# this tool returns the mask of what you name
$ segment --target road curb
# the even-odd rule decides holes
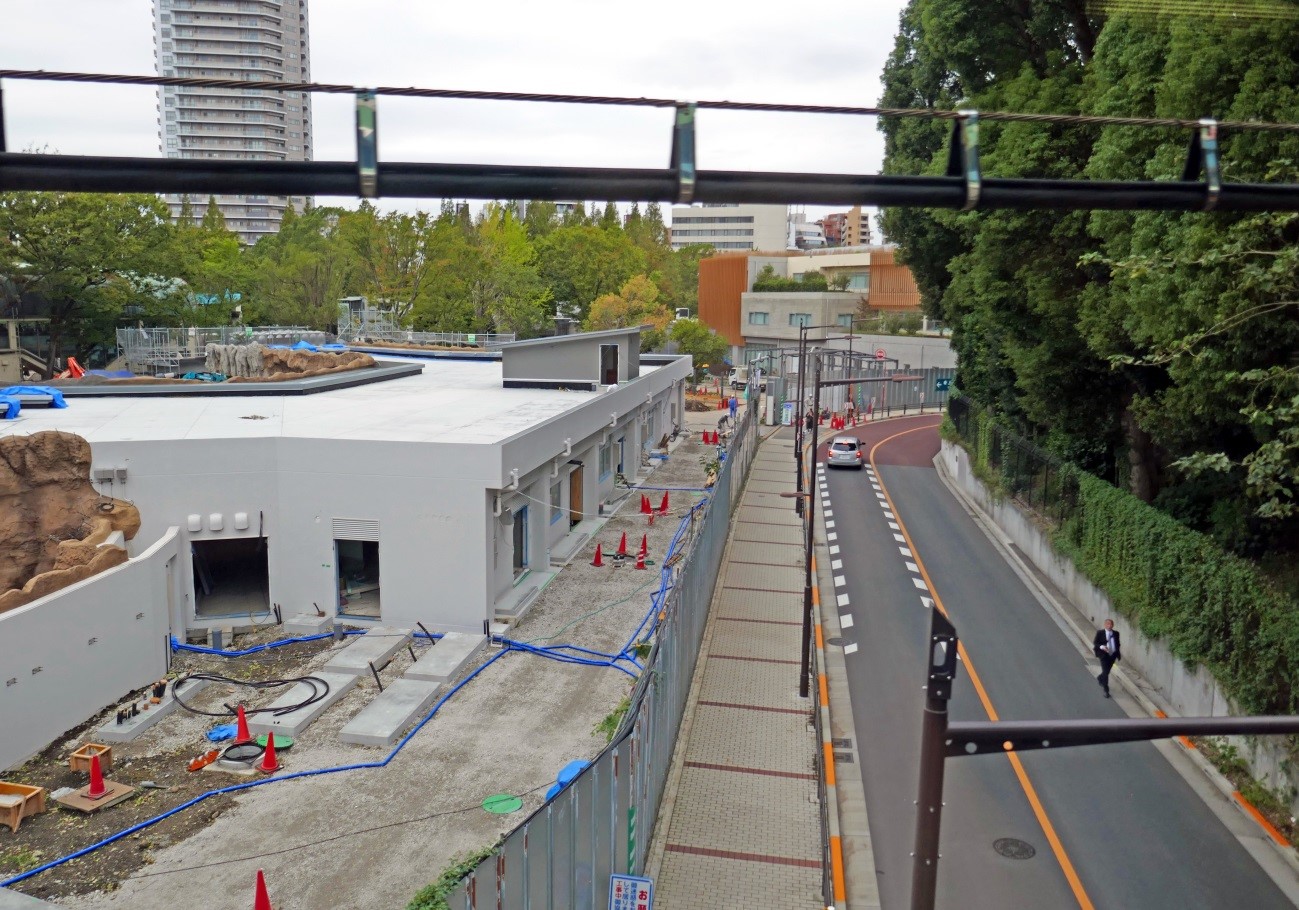
[[[1063,629],[1070,632],[1083,655],[1091,655],[1091,630],[1081,622],[1079,609],[1070,601],[1064,602],[1042,584],[1031,567],[1003,539],[1000,529],[980,504],[956,484],[939,453],[932,462],[942,483],[965,509],[1007,564]],[[1299,857],[1293,845],[1282,846],[1276,842],[1276,835],[1270,825],[1260,822],[1261,815],[1234,787],[1230,781],[1184,736],[1173,739],[1181,755],[1188,760],[1236,811],[1261,828],[1266,836],[1263,840],[1277,859],[1280,859],[1299,880]],[[1157,691],[1138,674],[1117,665],[1111,671],[1112,677],[1139,708],[1149,717],[1179,716]],[[1294,884],[1278,882],[1284,893],[1292,894]]]

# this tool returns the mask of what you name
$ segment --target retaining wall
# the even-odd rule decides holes
[[[1122,668],[1138,673],[1172,707],[1172,713],[1184,716],[1227,716],[1241,713],[1204,665],[1189,666],[1173,655],[1163,641],[1147,637],[1120,617],[1105,592],[1085,577],[1066,556],[1058,553],[1034,516],[1007,498],[994,497],[972,471],[969,453],[944,439],[937,460],[958,488],[971,498],[1004,535],[1004,540],[1017,546],[1027,559],[1067,597],[1071,604],[1093,628],[1099,628],[1106,617],[1114,617],[1123,637]],[[1286,753],[1284,741],[1274,738],[1230,737],[1256,778],[1272,789],[1288,793],[1299,792],[1299,778]],[[1292,811],[1299,810],[1299,799],[1292,799]]]

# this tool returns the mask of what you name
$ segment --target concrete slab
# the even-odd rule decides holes
[[[261,733],[275,733],[297,738],[302,731],[321,714],[341,698],[357,682],[358,676],[352,673],[317,672],[310,675],[329,684],[329,693],[319,701],[284,715],[276,715],[272,712],[259,713],[249,718],[249,730],[255,736]],[[273,709],[289,706],[310,697],[314,689],[306,683],[298,683],[269,706]]]
[[[173,696],[173,685],[169,685],[159,705],[151,705],[148,711],[143,711],[118,725],[115,715],[99,728],[95,736],[95,741],[105,743],[122,743],[129,742],[142,733],[176,710],[177,706]],[[192,680],[182,687],[182,695],[187,701],[207,686],[209,680]]]
[[[480,634],[451,632],[446,634],[402,675],[406,679],[439,682],[446,682],[452,679],[460,670],[486,642],[486,637]]]
[[[314,613],[310,614],[297,614],[283,622],[283,631],[289,635],[309,635],[320,634],[331,630],[333,625],[333,617],[327,616],[320,616]]]
[[[344,742],[374,746],[391,746],[410,723],[423,715],[438,696],[442,686],[434,682],[401,678],[390,683],[384,691],[343,727],[338,738]]]
[[[40,908],[52,908],[57,905],[5,888],[0,888],[0,910],[40,910]]]
[[[324,666],[323,670],[327,673],[352,674],[357,675],[370,673],[370,664],[381,670],[387,665],[393,654],[405,647],[410,638],[411,630],[377,625],[363,636],[356,637]]]

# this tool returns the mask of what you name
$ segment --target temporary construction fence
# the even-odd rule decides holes
[[[648,620],[655,625],[653,646],[631,695],[631,705],[612,741],[575,779],[516,828],[448,896],[451,910],[486,908],[537,910],[608,907],[610,877],[614,874],[641,875],[663,795],[728,533],[729,523],[757,446],[757,422],[748,408],[727,441],[725,457],[707,502],[691,511],[664,559],[660,587]]]

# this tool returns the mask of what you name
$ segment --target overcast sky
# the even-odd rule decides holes
[[[494,0],[490,2],[417,2],[413,0],[309,0],[310,61],[314,82],[444,88],[869,106],[879,101],[881,68],[891,49],[904,0],[877,0],[815,8],[766,0],[747,3],[669,0],[647,5],[616,0]],[[379,147],[381,160],[589,166],[663,167],[668,162],[672,111],[562,105],[379,98]],[[0,67],[154,75],[151,5],[147,0],[0,0]],[[160,156],[154,89],[4,80],[5,123],[9,149],[45,148],[67,154]],[[884,147],[874,118],[700,111],[697,119],[699,168],[878,174]],[[351,98],[316,94],[313,129],[316,160],[353,160],[355,153]],[[428,203],[394,201],[393,208],[429,207]],[[356,200],[319,200],[353,207]],[[829,209],[808,207],[815,218]]]

